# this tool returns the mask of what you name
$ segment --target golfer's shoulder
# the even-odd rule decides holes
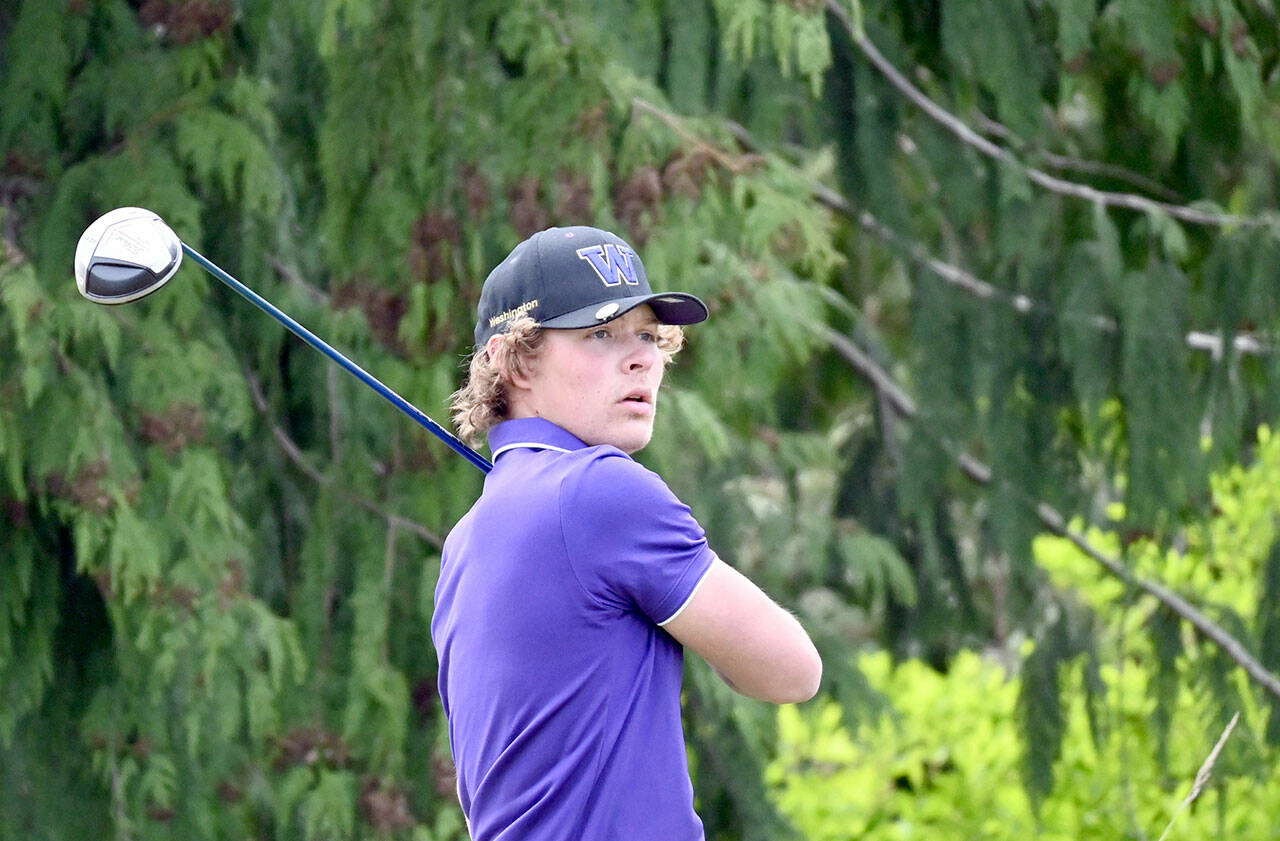
[[[597,502],[608,499],[634,501],[638,498],[669,495],[670,491],[660,476],[637,462],[624,452],[612,446],[602,445],[575,451],[573,466],[566,472],[562,486],[562,492],[568,501]]]

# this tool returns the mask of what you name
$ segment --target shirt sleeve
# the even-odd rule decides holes
[[[602,450],[565,482],[561,499],[561,520],[569,561],[581,585],[598,604],[622,611],[636,609],[660,626],[675,616],[692,596],[714,559],[703,530],[692,514],[659,477],[619,451]]]

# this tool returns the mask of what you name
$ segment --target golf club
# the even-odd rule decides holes
[[[77,287],[82,295],[97,303],[113,305],[135,301],[157,290],[173,277],[181,263],[184,252],[209,273],[274,318],[297,336],[354,375],[477,467],[487,472],[492,466],[490,462],[416,407],[264,298],[183,242],[156,213],[137,207],[123,207],[106,213],[88,227],[78,242],[74,264]]]

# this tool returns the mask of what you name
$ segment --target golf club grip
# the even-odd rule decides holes
[[[485,458],[398,394],[271,303],[212,262],[184,242],[181,246],[185,253],[209,273],[274,318],[291,332],[357,377],[481,470],[488,472],[493,465]]]

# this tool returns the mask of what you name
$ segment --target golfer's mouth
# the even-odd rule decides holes
[[[632,392],[627,395],[619,402],[626,406],[635,407],[652,407],[653,402],[651,392],[642,390]]]

